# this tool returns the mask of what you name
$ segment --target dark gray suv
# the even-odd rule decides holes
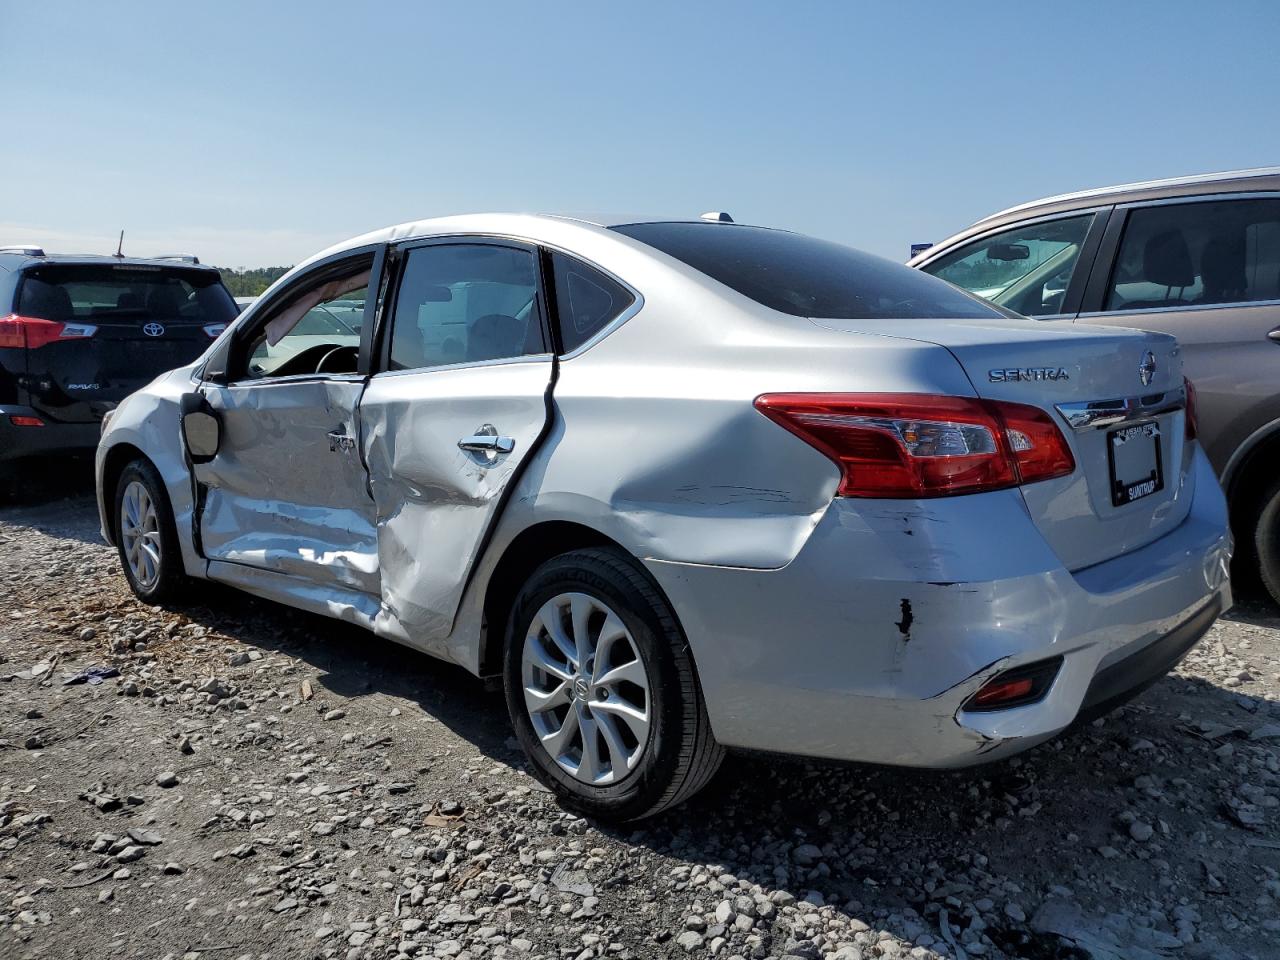
[[[198,357],[237,314],[237,308],[216,269],[200,265],[194,256],[135,258],[83,255],[47,255],[39,247],[0,247],[0,496],[16,477],[21,461],[33,456],[90,453],[97,445],[103,415],[125,397],[166,371]]]
[[[913,257],[910,264],[1019,313],[1045,319],[1141,328],[1175,335],[1182,346],[1186,371],[1198,395],[1199,437],[1229,496],[1241,567],[1257,567],[1270,594],[1280,604],[1280,167],[1116,186],[1049,198],[999,212]]]

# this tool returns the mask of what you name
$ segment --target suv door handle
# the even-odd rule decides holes
[[[1280,343],[1280,328],[1277,328],[1270,331],[1267,336],[1272,342]]]
[[[514,438],[478,433],[471,436],[460,439],[457,444],[460,449],[472,452],[493,452],[506,454],[513,451],[515,444]]]

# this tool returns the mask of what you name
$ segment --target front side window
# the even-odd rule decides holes
[[[1094,214],[1018,226],[969,243],[923,266],[923,270],[1004,307],[1027,316],[1046,316],[1061,313],[1067,289],[1078,263],[1080,251],[1093,220]]]
[[[787,231],[741,225],[701,222],[633,223],[610,228],[651,246],[769,308],[795,316],[831,319],[991,318],[1002,315],[997,309],[921,272],[844,246]]]
[[[352,267],[352,272],[327,273],[317,282],[289,295],[280,303],[270,308],[266,323],[249,344],[245,376],[251,379],[322,373],[352,373],[356,371],[371,267],[366,261]]]
[[[1280,199],[1242,199],[1153,206],[1135,209],[1129,214],[1104,308],[1111,311],[1280,300]]]
[[[556,303],[562,350],[567,354],[578,348],[635,303],[635,296],[620,284],[596,269],[575,258],[554,251],[551,256],[555,281]]]
[[[389,369],[400,370],[495,360],[545,353],[546,348],[537,298],[537,264],[534,254],[527,249],[480,243],[429,245],[408,250],[397,295],[391,336]]]

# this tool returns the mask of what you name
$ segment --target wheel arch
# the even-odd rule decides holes
[[[128,465],[136,460],[142,460],[148,463],[159,472],[153,461],[137,446],[129,442],[121,442],[114,445],[107,451],[103,460],[101,483],[103,510],[105,523],[103,533],[111,545],[116,546],[116,530],[118,523],[116,499],[115,491],[122,473]]]
[[[1248,437],[1233,454],[1223,471],[1222,483],[1235,518],[1243,519],[1247,511],[1253,507],[1258,497],[1275,477],[1274,469],[1269,473],[1258,466],[1280,455],[1280,418],[1261,427]]]
[[[619,542],[594,528],[575,521],[561,520],[543,520],[524,529],[507,544],[486,584],[483,605],[483,620],[484,626],[479,654],[479,675],[492,676],[501,673],[505,626],[517,593],[536,568],[549,559],[574,550],[604,547],[617,550],[635,562],[639,569],[645,570],[641,560]],[[650,577],[654,587],[675,614],[674,608],[657,583]]]

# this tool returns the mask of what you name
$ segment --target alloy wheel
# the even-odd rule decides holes
[[[637,768],[648,746],[652,708],[649,679],[634,638],[619,616],[603,601],[584,593],[562,593],[545,602],[530,623],[522,650],[522,684],[525,705],[540,743],[561,769],[578,780],[597,787],[616,783]]]
[[[159,579],[161,566],[161,539],[158,513],[153,499],[145,484],[135,480],[128,484],[122,496],[120,518],[123,551],[134,579],[140,588],[147,590],[154,586]]]

